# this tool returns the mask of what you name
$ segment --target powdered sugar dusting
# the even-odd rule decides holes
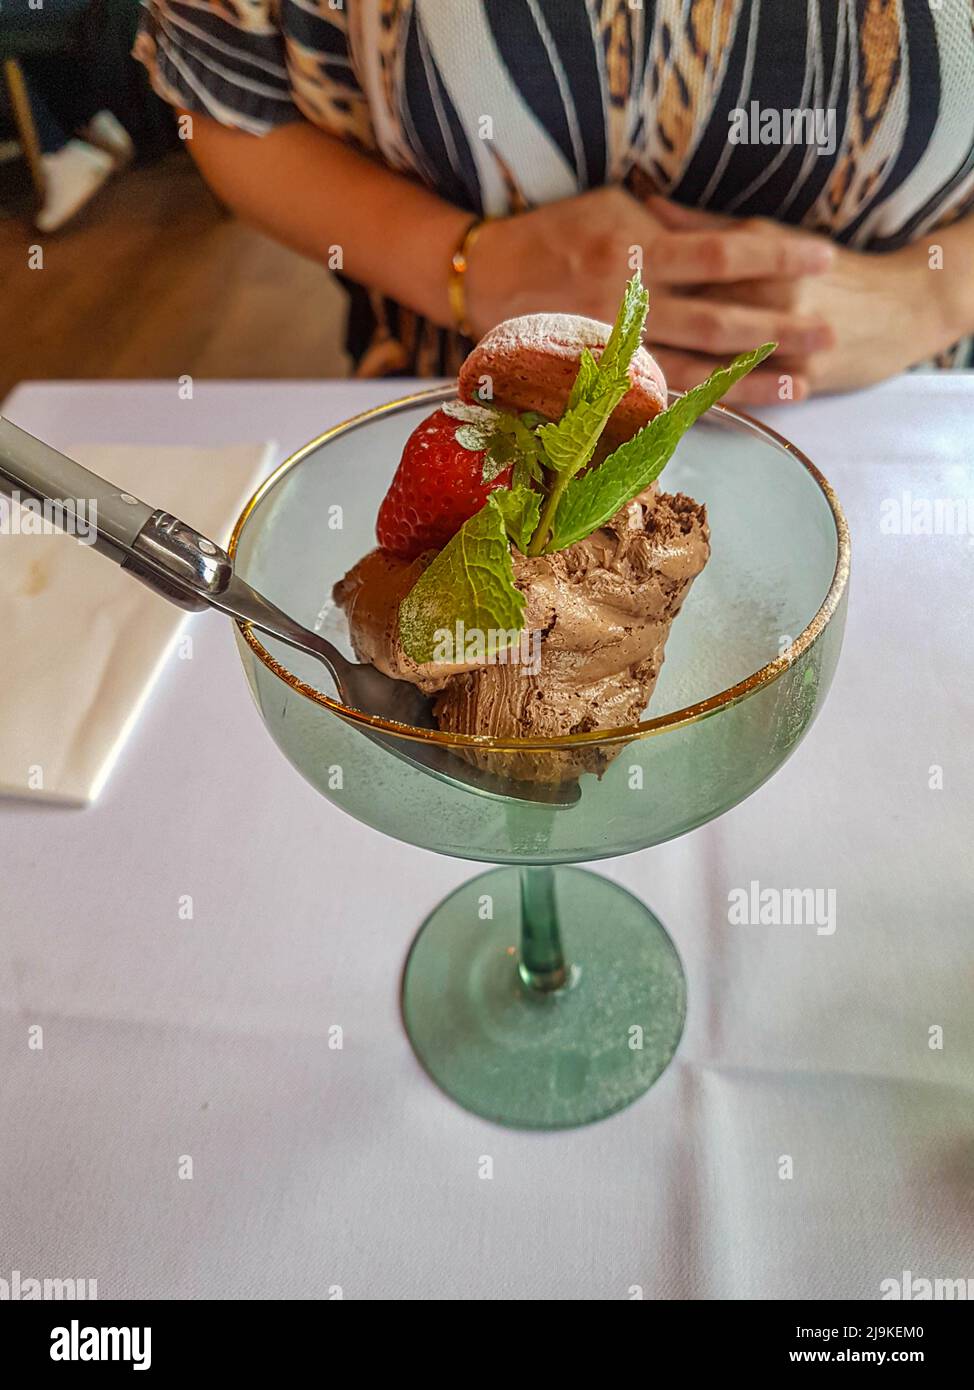
[[[492,429],[497,425],[498,413],[495,409],[478,404],[457,399],[446,403],[441,408],[444,414],[463,422],[473,424],[482,429]]]
[[[567,360],[577,360],[584,346],[592,350],[597,358],[612,332],[611,325],[584,316],[558,313],[538,313],[505,320],[486,333],[467,360],[481,353],[514,353],[520,350],[536,351]],[[658,395],[665,392],[664,378],[655,360],[644,346],[638,346],[630,365],[630,378],[636,381],[643,380],[652,384]]]
[[[611,325],[581,316],[557,313],[538,313],[505,320],[489,331],[480,341],[481,349],[506,351],[526,347],[559,352],[565,355],[577,355],[583,346],[591,348],[604,346],[611,332]]]

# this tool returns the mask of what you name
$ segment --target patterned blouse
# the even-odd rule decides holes
[[[822,231],[855,248],[892,250],[964,216],[974,205],[974,7],[971,0],[147,0],[135,51],[165,100],[259,136],[281,123],[303,119],[382,158],[391,168],[421,180],[446,200],[480,214],[507,214],[607,183],[622,183],[638,195],[653,190],[684,203],[742,216],[762,215]],[[361,374],[453,374],[469,344],[364,287],[351,285],[348,346]],[[974,361],[969,339],[943,355],[937,365],[958,366]]]

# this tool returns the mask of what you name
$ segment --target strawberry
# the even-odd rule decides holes
[[[488,482],[483,481],[487,448],[471,448],[460,441],[465,434],[459,417],[439,408],[417,426],[406,443],[396,474],[379,510],[376,531],[380,547],[404,559],[413,560],[424,551],[441,549],[470,517],[481,509],[493,489],[510,484],[511,465],[496,473],[488,466]],[[485,437],[466,430],[467,445]]]

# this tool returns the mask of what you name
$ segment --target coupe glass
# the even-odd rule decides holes
[[[683,438],[662,482],[707,504],[713,553],[674,624],[648,718],[618,730],[534,741],[454,735],[384,723],[341,704],[322,665],[241,624],[236,635],[249,682],[269,734],[305,779],[347,813],[394,838],[445,854],[500,865],[465,884],[432,911],[412,944],[402,979],[402,1014],[411,1043],[430,1076],[463,1107],[509,1126],[548,1129],[585,1124],[623,1108],[648,1089],[674,1056],[685,1022],[686,980],[677,949],[651,909],[616,884],[571,864],[638,851],[692,830],[739,803],[777,770],[807,732],[832,680],[843,633],[849,561],[848,527],[830,486],[810,462],[774,431],[731,410],[715,407]],[[332,585],[374,545],[375,518],[409,433],[456,388],[439,387],[375,408],[332,429],[287,459],[259,489],[237,522],[231,545],[238,573],[277,604],[352,655],[344,616],[331,601]],[[515,791],[517,775],[543,765],[547,776],[577,782],[581,797],[570,806],[489,794],[463,784],[463,760],[473,758]],[[438,777],[395,754],[429,738],[451,749],[459,779]]]

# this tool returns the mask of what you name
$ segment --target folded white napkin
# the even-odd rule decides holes
[[[98,796],[189,614],[167,602],[79,540],[60,534],[19,534],[13,525],[0,536],[0,793],[85,804]],[[65,450],[71,457],[155,507],[163,508],[225,546],[239,511],[273,462],[274,444],[262,442],[208,449],[168,446],[78,445]]]

